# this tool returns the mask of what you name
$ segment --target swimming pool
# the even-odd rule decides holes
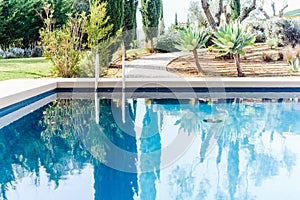
[[[93,99],[93,94],[83,95],[92,97],[87,100],[79,97],[69,99],[67,93],[59,98],[52,94],[39,100],[42,104],[31,107],[28,114],[18,117],[11,117],[11,123],[6,121],[0,130],[0,171],[1,199],[135,199],[282,199],[286,197],[297,200],[300,196],[298,188],[300,175],[300,104],[297,98],[191,98],[184,99],[160,98],[151,99],[142,97],[110,98],[99,96]],[[5,119],[5,114],[0,120]]]

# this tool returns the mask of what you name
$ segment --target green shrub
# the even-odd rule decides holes
[[[117,50],[117,48],[120,43],[122,29],[118,30],[112,38],[110,34],[113,29],[113,25],[108,23],[109,18],[107,15],[107,8],[106,10],[107,3],[101,3],[100,0],[95,0],[91,8],[91,13],[89,16],[89,20],[87,24],[85,29],[87,33],[88,37],[87,36],[88,46],[92,52],[88,54],[90,56],[87,56],[85,62],[90,64],[84,67],[89,69],[89,71],[94,71],[95,65],[95,57],[96,53],[100,54],[100,75],[105,71],[109,64],[112,58],[113,53]]]
[[[176,42],[177,42],[179,37],[179,33],[175,31],[171,31],[167,33],[158,37],[154,40],[154,47],[155,51],[166,53],[167,52],[174,52],[179,51],[175,48]]]
[[[259,43],[265,43],[267,39],[266,37],[265,30],[264,21],[254,20],[256,21],[253,21],[245,22],[247,26],[252,28],[252,32],[255,36],[256,38],[256,42]]]
[[[119,39],[120,34],[118,31],[118,36],[112,37],[99,43],[98,46],[99,61],[100,69],[99,74],[100,76],[104,75],[107,71],[109,64],[110,58],[112,57],[111,52],[112,52],[110,47],[113,44]],[[95,49],[91,51],[86,51],[79,65],[80,67],[80,72],[81,76],[86,77],[94,77],[95,73],[95,67],[96,63],[95,61],[96,53],[97,51]]]
[[[58,29],[54,29],[55,20],[53,19],[53,15],[54,11],[50,7],[48,4],[45,8],[46,17],[44,20],[45,28],[40,29],[40,33],[44,47],[44,56],[50,60],[53,66],[52,73],[57,76],[62,77],[70,78],[71,77],[77,77],[79,74],[79,63],[82,55],[80,51],[82,47],[82,40],[84,33],[84,28],[87,21],[87,18],[84,13],[75,17],[69,16],[69,19],[65,25]]]
[[[93,51],[85,56],[86,62],[90,64],[86,67],[92,70],[95,66],[95,53],[100,53],[100,65],[102,66],[106,64],[111,56],[111,49],[112,45],[117,43],[116,37],[112,38],[108,37],[113,26],[107,24],[109,17],[106,16],[106,3],[102,3],[98,0],[95,0],[90,10],[90,14],[87,17],[84,12],[81,14],[74,17],[68,14],[69,19],[65,25],[58,29],[54,29],[55,25],[54,22],[53,11],[48,4],[45,8],[46,17],[44,20],[45,28],[41,29],[40,32],[44,49],[44,55],[51,60],[54,67],[53,70],[54,75],[61,77],[76,77],[83,73],[80,69],[80,63],[82,63],[83,53],[80,51],[87,46]],[[83,43],[83,37],[87,36],[87,43]],[[116,35],[120,37],[121,30],[119,30]]]
[[[272,49],[274,46],[275,48],[279,46],[279,38],[277,37],[271,37],[273,38],[268,38],[267,41],[266,40],[268,46]]]
[[[285,44],[291,44],[293,47],[300,43],[300,20],[294,19],[286,19],[285,18],[283,27],[284,25],[283,31],[282,31],[284,36],[284,40]]]
[[[274,47],[282,46],[284,45],[283,24],[283,20],[275,18],[273,19],[268,20],[264,23],[265,29],[265,31],[267,43],[271,48]]]
[[[262,20],[258,21],[248,22],[248,25],[252,27],[253,28],[253,32],[256,36],[257,42],[265,42],[268,40],[272,40],[273,38],[277,38],[279,47],[280,46],[292,44],[290,45],[294,46],[300,43],[300,20],[298,19],[293,19],[275,18],[271,18],[273,19],[266,20]]]

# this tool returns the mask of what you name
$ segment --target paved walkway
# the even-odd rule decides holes
[[[176,52],[174,53],[161,53],[149,56],[148,56],[132,61],[126,65],[126,77],[129,78],[171,78],[176,76],[175,74],[168,72],[167,71],[167,65],[172,61],[180,56],[184,55],[187,53],[180,52]]]

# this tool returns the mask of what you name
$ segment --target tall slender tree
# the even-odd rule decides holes
[[[176,11],[175,16],[175,27],[179,26],[178,25],[178,16]]]
[[[47,2],[53,6],[54,12],[53,16],[54,14],[55,23],[57,26],[61,26],[65,24],[69,18],[68,13],[71,13],[72,9],[73,0],[48,0]]]
[[[161,9],[160,13],[159,28],[159,35],[163,35],[165,32],[164,16],[163,7],[163,1],[161,0]]]
[[[159,18],[160,20],[161,14],[160,16],[161,10],[161,0],[141,0],[141,10],[143,27],[144,33],[145,31],[146,38],[150,43],[151,52],[155,51],[154,50],[153,42],[153,38],[157,36],[158,32]]]
[[[125,46],[127,48],[129,48],[130,44],[136,37],[136,27],[137,29],[136,15],[138,3],[138,0],[125,0],[124,5],[124,27],[123,32],[124,30],[124,35],[123,33]]]
[[[111,34],[113,37],[124,25],[124,0],[101,0],[100,3],[103,2],[107,2],[107,8],[106,6],[107,12],[107,16],[109,16],[108,22],[108,26],[112,24],[113,26]]]

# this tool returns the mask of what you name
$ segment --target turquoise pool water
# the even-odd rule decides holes
[[[162,199],[244,199],[300,199],[300,104],[297,99],[190,99],[186,100],[137,98],[127,99],[123,103],[121,99],[102,99],[96,102],[91,99],[58,99],[1,128],[0,133],[0,180],[1,190],[0,199],[110,199],[122,200],[137,199],[143,200]]]

